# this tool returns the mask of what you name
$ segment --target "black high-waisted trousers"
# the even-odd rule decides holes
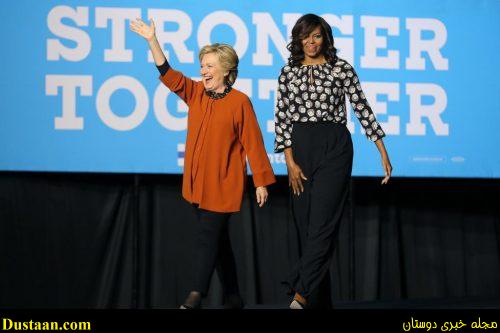
[[[284,283],[288,288],[289,293],[296,292],[307,299],[319,286],[328,271],[332,254],[334,235],[340,221],[347,199],[352,167],[353,149],[351,135],[346,126],[342,124],[322,122],[320,123],[294,123],[292,134],[292,151],[295,162],[299,165],[308,180],[302,180],[305,191],[298,196],[292,194],[292,208],[294,220],[299,236],[299,251],[300,258]]]

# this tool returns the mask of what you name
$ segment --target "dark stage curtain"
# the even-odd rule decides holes
[[[180,196],[181,175],[156,175],[1,172],[0,180],[0,308],[173,308],[180,304],[189,290],[194,228],[194,210]],[[432,299],[471,297],[500,297],[500,181],[463,179],[392,179],[390,186],[380,187],[378,178],[353,178],[350,188],[350,201],[337,234],[338,242],[334,250],[329,281],[325,279],[333,301],[354,301]],[[230,235],[236,258],[240,288],[247,304],[284,305],[289,301],[279,283],[297,258],[296,233],[290,213],[287,179],[282,177],[270,189],[271,198],[265,208],[257,208],[253,191],[246,194],[241,212],[232,216],[230,223]],[[216,306],[222,302],[221,288],[215,274],[205,305]]]

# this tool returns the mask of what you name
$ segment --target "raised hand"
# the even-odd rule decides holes
[[[155,36],[155,26],[154,22],[151,18],[150,21],[150,25],[147,25],[142,19],[138,18],[134,21],[131,21],[130,25],[130,29],[138,34],[144,38],[148,41],[151,41]]]

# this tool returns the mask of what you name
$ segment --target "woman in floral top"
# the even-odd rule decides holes
[[[359,120],[368,139],[375,143],[381,155],[382,164],[385,174],[382,184],[386,184],[391,176],[392,168],[382,138],[386,135],[367,102],[354,68],[345,60],[337,57],[331,28],[325,20],[315,14],[306,14],[298,20],[292,31],[292,42],[287,46],[291,54],[287,65],[282,68],[278,81],[277,102],[275,113],[275,152],[284,152],[286,160],[290,187],[293,192],[292,199],[293,216],[300,236],[300,258],[284,283],[294,298],[290,305],[291,308],[300,309],[311,305],[310,296],[316,293],[321,282],[326,276],[334,246],[334,237],[347,200],[348,188],[352,168],[353,152],[351,136],[347,128],[345,95],[347,95],[356,116]]]

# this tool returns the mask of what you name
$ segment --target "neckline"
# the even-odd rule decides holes
[[[323,66],[328,64],[328,62],[323,62],[325,63],[313,64],[301,64],[300,68],[301,67],[316,67]]]
[[[212,92],[214,91],[209,91],[205,90],[206,95],[210,97],[211,99],[215,99],[215,100],[224,98],[232,89],[232,85],[228,85],[222,93]]]

